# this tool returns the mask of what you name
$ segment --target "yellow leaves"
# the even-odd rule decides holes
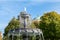
[[[34,24],[35,28],[39,28],[38,27],[40,21],[36,20],[32,22]]]
[[[37,27],[33,24],[35,23],[31,23],[31,28],[35,28]]]
[[[2,36],[0,31],[0,40],[2,40]]]

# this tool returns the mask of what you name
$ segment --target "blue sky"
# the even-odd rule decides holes
[[[36,0],[38,1],[32,0],[27,0],[29,1],[25,0],[0,0],[0,30],[3,34],[4,30],[4,28],[8,25],[9,21],[15,16],[16,18],[18,16],[20,12],[24,10],[24,7],[28,8],[27,9],[27,11],[30,15],[31,13],[32,18],[37,17],[37,15],[41,16],[46,12],[55,11],[59,13],[60,13],[60,1],[58,0],[49,0],[51,1],[47,0],[43,1],[45,0]]]

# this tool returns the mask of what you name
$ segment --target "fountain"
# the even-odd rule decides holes
[[[8,40],[44,40],[44,39],[43,35],[42,30],[41,30],[37,28],[32,28],[30,27],[31,23],[31,22],[30,16],[32,15],[28,14],[27,15],[26,8],[25,9],[22,13],[21,11],[20,14],[18,17],[20,21],[20,28],[14,29],[9,31],[8,36]]]

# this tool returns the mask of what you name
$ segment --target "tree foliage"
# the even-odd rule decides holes
[[[12,19],[8,24],[4,31],[4,35],[6,36],[9,31],[9,30],[14,29],[20,27],[20,23],[19,20],[15,19],[17,18],[12,18]]]
[[[40,28],[38,27],[39,25],[39,21],[38,20],[31,22],[34,24],[35,28]]]
[[[60,26],[60,15],[56,12],[52,11],[52,12],[45,13],[43,16],[42,15],[40,19],[41,19],[39,26],[39,28],[43,30],[44,36],[46,38],[51,38],[51,40],[55,38],[60,38],[60,28],[59,30]]]
[[[35,24],[32,22],[30,26],[32,28],[36,28]]]

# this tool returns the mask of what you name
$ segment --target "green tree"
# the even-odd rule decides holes
[[[32,22],[30,26],[32,28],[36,28],[35,24]]]
[[[45,38],[49,38],[52,40],[57,39],[59,37],[60,39],[60,28],[59,30],[60,26],[60,15],[56,12],[52,11],[52,12],[45,13],[43,16],[42,15],[40,19],[41,19],[39,26],[40,30],[41,28],[43,32]],[[48,39],[46,39],[46,40],[47,40]]]
[[[20,23],[19,20],[14,17],[13,17],[11,21],[9,22],[4,31],[4,38],[7,39],[7,35],[9,31],[10,30],[15,29],[20,27]]]
[[[35,28],[40,28],[38,27],[39,25],[39,21],[38,20],[31,22],[34,24]]]

